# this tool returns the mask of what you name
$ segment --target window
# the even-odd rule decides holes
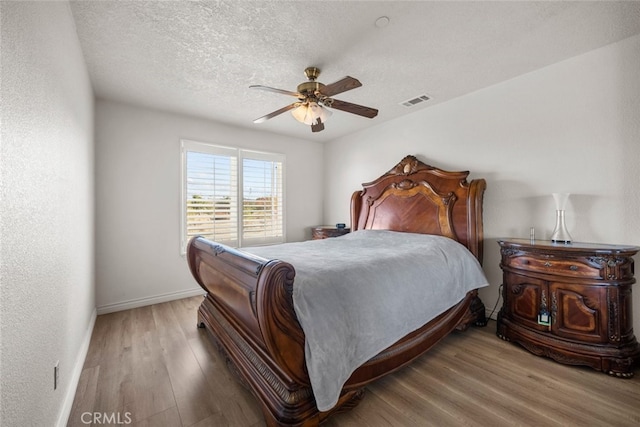
[[[182,201],[182,240],[181,245],[183,253],[190,238],[198,234],[214,241],[236,247],[276,243],[284,242],[284,155],[217,146],[192,141],[184,140],[181,143],[183,192]]]

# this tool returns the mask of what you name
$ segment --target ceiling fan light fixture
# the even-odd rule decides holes
[[[291,113],[296,120],[307,125],[311,125],[318,124],[318,118],[323,124],[332,114],[332,112],[325,108],[324,108],[316,102],[306,102],[308,103],[303,103],[299,106],[291,111]]]

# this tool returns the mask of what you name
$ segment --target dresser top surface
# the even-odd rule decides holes
[[[312,229],[319,230],[350,230],[350,228],[348,227],[343,227],[339,228],[334,225],[318,225],[320,226],[316,226],[312,227]]]
[[[497,240],[500,246],[507,246],[525,249],[557,250],[574,251],[586,251],[600,253],[629,253],[633,254],[640,251],[640,247],[631,245],[620,245],[597,243],[580,242],[562,243],[557,243],[547,240],[533,240],[521,238],[502,238]]]

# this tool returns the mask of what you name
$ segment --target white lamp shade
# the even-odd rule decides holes
[[[319,118],[323,124],[333,113],[315,102],[308,102],[310,103],[305,103],[294,109],[291,112],[294,118],[298,121],[307,125],[317,124]]]
[[[565,209],[570,193],[552,193],[556,206],[556,210],[565,210]]]
[[[313,123],[317,123],[318,119],[320,119],[322,123],[325,123],[332,114],[332,112],[326,108],[324,108],[320,105],[312,101],[309,105],[313,119]]]
[[[301,104],[301,105],[291,111],[291,113],[296,120],[302,123],[308,124],[306,122],[308,110],[309,110],[307,104]]]

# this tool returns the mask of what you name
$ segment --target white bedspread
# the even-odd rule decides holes
[[[337,402],[342,387],[355,369],[405,335],[419,328],[463,299],[468,291],[489,285],[477,260],[464,246],[449,238],[438,236],[375,230],[361,230],[337,238],[242,249],[266,259],[278,259],[291,263],[296,271],[293,292],[294,309],[305,334],[305,348],[306,362],[318,409],[323,412],[331,409]]]

